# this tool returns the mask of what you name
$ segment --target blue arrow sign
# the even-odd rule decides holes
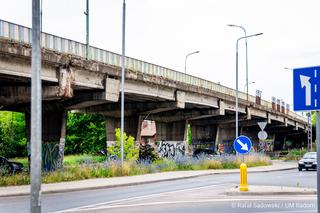
[[[298,111],[299,110],[316,110],[320,109],[320,92],[318,87],[320,86],[320,67],[318,66],[319,67],[314,67],[300,68],[294,69],[293,72],[294,100],[294,110]]]
[[[241,154],[245,154],[249,153],[252,147],[252,143],[250,139],[246,136],[240,135],[242,136],[240,136],[235,139],[233,144],[235,151]]]

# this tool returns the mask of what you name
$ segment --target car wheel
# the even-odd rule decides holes
[[[299,167],[298,170],[301,171],[302,171],[302,168]]]

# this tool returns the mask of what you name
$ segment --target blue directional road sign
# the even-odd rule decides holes
[[[246,154],[250,152],[248,151],[250,151],[252,147],[252,143],[250,139],[246,136],[240,135],[242,136],[240,136],[235,139],[233,144],[235,151],[241,154]]]
[[[298,68],[293,70],[294,102],[294,109],[295,111],[302,110],[316,110],[320,109],[320,66],[316,67]]]

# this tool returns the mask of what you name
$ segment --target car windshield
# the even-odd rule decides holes
[[[311,159],[309,158],[314,159],[316,158],[316,153],[307,153],[302,157],[304,158],[308,158]]]

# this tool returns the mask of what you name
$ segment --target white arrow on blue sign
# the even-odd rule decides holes
[[[250,139],[246,136],[240,135],[242,136],[240,136],[235,139],[233,144],[235,151],[239,153],[240,154],[245,154],[249,153],[252,147],[252,144]]]
[[[298,68],[293,70],[294,99],[294,109],[295,111],[302,110],[316,110],[320,109],[320,92],[318,87],[320,86],[320,68],[319,66],[317,67]]]

